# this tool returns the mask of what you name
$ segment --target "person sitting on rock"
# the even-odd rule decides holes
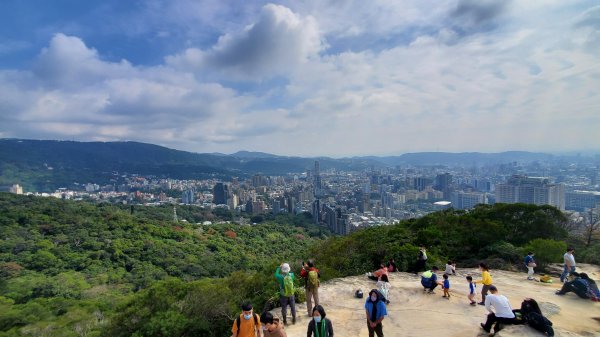
[[[434,266],[433,266],[431,270],[423,272],[421,276],[421,283],[424,288],[424,292],[428,290],[429,293],[433,293],[435,288],[442,283],[438,281],[436,273],[439,269],[438,267]]]
[[[308,324],[307,337],[333,337],[334,335],[332,324],[331,320],[326,318],[326,313],[324,309],[321,305],[316,305],[312,310],[312,318]]]
[[[372,273],[367,273],[367,277],[372,280],[377,281],[379,281],[380,280],[382,275],[388,275],[388,269],[382,262],[379,269]]]
[[[391,272],[397,272],[399,271],[397,266],[394,260],[394,258],[390,258],[387,264],[388,271]]]
[[[542,312],[539,307],[538,303],[533,299],[529,298],[525,298],[521,305],[520,309],[513,310],[515,317],[516,324],[527,324],[533,328],[539,331],[544,333],[550,337],[554,336],[554,331],[552,327],[553,323],[545,317],[543,316]]]
[[[498,290],[496,286],[493,285],[489,287],[490,295],[486,296],[485,303],[485,307],[489,312],[485,323],[480,324],[483,329],[489,333],[493,327],[494,329],[494,333],[498,332],[502,328],[500,324],[514,324],[518,322],[515,319],[515,315],[510,304],[508,299],[504,296],[498,294]],[[490,308],[494,307],[494,311]]]
[[[445,271],[444,273],[448,275],[455,275],[456,273],[456,264],[454,261],[448,260],[447,264],[445,266]]]
[[[271,312],[266,311],[261,315],[260,320],[261,324],[263,325],[263,329],[264,337],[287,337],[287,335],[282,324],[281,323],[279,317],[274,317]]]
[[[596,283],[585,273],[579,273],[575,272],[571,274],[576,277],[573,281],[569,281],[563,284],[562,289],[556,292],[557,295],[563,295],[570,292],[574,292],[581,298],[587,299],[591,299],[597,301],[600,296]]]

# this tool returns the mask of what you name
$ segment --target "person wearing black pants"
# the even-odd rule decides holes
[[[492,285],[489,290],[491,294],[485,297],[485,306],[489,313],[485,323],[480,324],[483,329],[489,333],[493,327],[495,332],[498,332],[502,328],[500,324],[515,324],[516,322],[514,313],[507,298],[504,296],[498,294],[498,290],[496,286]],[[491,310],[493,306],[494,311]]]

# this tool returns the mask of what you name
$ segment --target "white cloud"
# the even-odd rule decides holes
[[[288,6],[269,4],[259,7],[244,4],[238,22],[219,25],[221,13],[231,13],[232,8],[211,0],[206,13],[197,13],[197,2],[178,1],[166,11],[167,15],[186,12],[185,24],[205,19],[204,25],[221,29],[212,46],[185,45],[178,54],[165,57],[165,64],[143,67],[126,61],[110,62],[103,58],[103,51],[90,48],[78,37],[57,34],[38,57],[32,70],[0,70],[0,132],[4,137],[75,138],[81,140],[139,140],[202,152],[230,152],[246,149],[293,155],[326,155],[387,154],[426,150],[458,151],[565,150],[595,147],[600,121],[600,75],[598,45],[597,7],[591,5],[513,1],[501,6],[497,2],[449,1],[361,2],[319,1],[287,2]],[[378,42],[375,47],[368,43],[370,38]]]
[[[209,50],[203,50],[196,48],[190,48],[178,55],[167,57],[167,63],[179,69],[193,70],[197,72],[208,72],[214,70],[235,78],[253,80],[259,80],[273,76],[287,73],[292,68],[315,56],[323,47],[316,22],[312,17],[301,18],[286,7],[272,4],[264,6],[256,23],[249,25],[240,32],[230,33],[221,36],[216,44]]]

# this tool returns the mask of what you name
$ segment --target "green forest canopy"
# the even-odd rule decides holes
[[[231,214],[218,214],[196,207],[180,207],[177,212],[191,222],[173,222],[171,207],[137,207],[132,211],[128,206],[70,201],[0,193],[0,336],[195,336],[222,336],[227,334],[240,302],[249,298],[260,310],[278,295],[273,276],[274,267],[285,260],[297,271],[302,259],[315,258],[324,278],[352,275],[371,270],[387,259],[394,258],[402,270],[408,270],[413,263],[419,244],[428,246],[431,263],[443,263],[448,257],[471,266],[484,259],[499,268],[521,263],[524,251],[533,248],[554,247],[537,255],[539,262],[558,262],[568,239],[565,216],[553,207],[516,204],[508,205],[481,206],[469,211],[446,210],[391,226],[368,228],[343,237],[332,237],[323,229],[309,225],[310,219],[303,215],[270,217],[258,225],[245,226],[229,223],[206,226],[194,224],[208,219],[231,218]]]

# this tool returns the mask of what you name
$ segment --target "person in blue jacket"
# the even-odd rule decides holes
[[[382,298],[382,296],[377,289],[373,289],[369,292],[369,296],[365,302],[365,306],[369,337],[374,337],[375,333],[376,333],[378,337],[383,337],[383,327],[382,322],[387,314],[386,306]]]
[[[528,255],[525,257],[524,262],[524,263],[528,270],[528,280],[534,280],[534,276],[533,278],[534,272],[534,267],[536,267],[536,264],[534,258],[534,253],[532,252],[528,252]]]

